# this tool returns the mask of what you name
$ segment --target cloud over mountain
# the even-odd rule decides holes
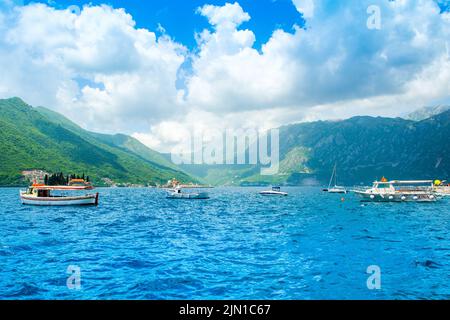
[[[450,58],[449,54],[450,20],[447,13],[442,11],[437,2],[426,0],[369,1],[293,0],[293,5],[306,20],[305,26],[294,25],[291,31],[274,30],[270,39],[259,48],[255,46],[256,33],[243,25],[252,18],[238,2],[218,6],[206,4],[196,11],[207,20],[211,26],[197,34],[197,47],[191,51],[164,33],[160,36],[149,30],[137,28],[132,16],[122,9],[115,9],[108,6],[85,6],[78,14],[40,4],[32,4],[2,10],[0,14],[0,30],[4,36],[0,38],[0,97],[19,96],[34,104],[52,107],[91,129],[132,133],[153,147],[166,149],[184,138],[175,132],[188,132],[196,127],[269,127],[296,121],[330,118],[343,118],[354,115],[399,115],[423,105],[448,101],[450,89]],[[374,4],[379,7],[381,15],[381,30],[372,30],[367,27],[368,7]]]

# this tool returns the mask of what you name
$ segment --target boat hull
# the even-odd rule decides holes
[[[288,196],[288,193],[284,192],[265,191],[261,192],[258,194],[265,196]]]
[[[435,189],[436,193],[438,193],[440,196],[445,197],[450,197],[450,187],[446,186],[444,187],[438,187]]]
[[[440,199],[436,195],[428,194],[373,194],[355,191],[355,195],[356,194],[361,197],[361,202],[435,202]]]
[[[91,195],[68,197],[38,197],[28,196],[24,194],[20,194],[22,204],[26,205],[43,206],[94,206],[98,205],[98,199],[99,195],[98,194]]]
[[[196,200],[206,200],[210,198],[208,193],[171,193],[167,195],[167,199],[177,199]]]
[[[334,194],[347,194],[347,190],[339,189],[328,189],[326,192]]]

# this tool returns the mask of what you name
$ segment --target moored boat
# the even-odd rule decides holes
[[[352,190],[361,198],[363,202],[436,202],[441,198],[438,193],[435,192],[433,186],[433,181],[429,180],[424,180],[402,181],[397,180],[389,181],[384,178],[380,181],[374,181],[372,188]]]
[[[334,186],[334,187],[327,189],[328,194],[329,193],[346,194],[348,193],[346,192],[348,192],[346,188],[341,186]]]
[[[333,169],[332,176],[331,176],[328,188],[323,189],[324,192],[342,194],[347,194],[347,192],[348,192],[346,188],[342,186],[339,186],[337,182],[337,165],[335,165]],[[333,187],[333,183],[334,181],[334,185]]]
[[[284,192],[282,192],[280,187],[272,187],[272,190],[264,191],[259,192],[260,195],[267,196],[288,196],[288,193]]]
[[[49,186],[41,184],[34,184],[25,191],[20,191],[20,196],[22,204],[26,205],[45,206],[77,206],[98,205],[99,197],[99,193],[78,195],[72,193],[82,191],[91,190],[94,188],[90,185],[64,186]],[[63,194],[66,192],[70,192],[73,194]]]
[[[174,189],[169,189],[168,191],[167,198],[170,199],[177,199],[198,200],[205,200],[210,198],[209,193],[205,192],[187,192],[182,190],[184,189],[180,188],[176,188]]]
[[[450,184],[449,184],[445,181],[435,180],[434,183],[434,190],[439,196],[446,197],[450,197]]]

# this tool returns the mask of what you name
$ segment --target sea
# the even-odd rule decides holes
[[[362,203],[354,194],[340,195],[323,193],[318,187],[285,188],[289,197],[263,197],[257,193],[265,188],[217,188],[210,190],[211,200],[169,200],[164,190],[154,189],[99,188],[100,202],[99,207],[31,207],[20,204],[18,188],[0,188],[0,299],[79,300],[117,299],[121,300],[212,299],[272,300],[399,299],[450,299],[450,199],[434,203]]]

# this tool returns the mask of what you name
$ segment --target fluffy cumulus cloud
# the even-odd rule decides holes
[[[200,54],[193,60],[194,76],[187,82],[190,102],[203,108],[225,112],[242,110],[284,107],[302,109],[316,106],[388,95],[406,95],[411,82],[424,75],[424,71],[438,61],[448,59],[447,43],[450,35],[448,22],[440,15],[438,6],[432,1],[417,1],[380,2],[382,30],[371,30],[367,28],[367,9],[372,2],[345,4],[332,1],[296,2],[311,17],[306,30],[295,26],[292,33],[276,30],[269,41],[259,51],[253,48],[254,34],[248,30],[239,30],[239,26],[222,28],[220,23],[214,25],[214,32],[204,31],[199,38]],[[211,22],[215,15],[206,15]],[[441,69],[436,72],[447,72]]]
[[[274,30],[270,39],[259,48],[255,47],[256,31],[246,29],[244,24],[252,18],[239,3],[227,3],[222,6],[203,5],[195,12],[209,21],[210,27],[196,34],[197,47],[190,51],[166,35],[158,37],[152,31],[136,28],[133,18],[123,10],[104,6],[85,6],[79,14],[42,5],[19,6],[0,15],[0,62],[0,97],[19,95],[31,103],[53,107],[93,130],[129,132],[150,146],[166,151],[173,145],[183,141],[190,131],[200,128],[268,128],[292,122],[321,119],[340,118],[363,114],[397,116],[424,105],[448,101],[450,89],[450,58],[449,54],[450,22],[448,13],[442,12],[442,4],[428,0],[370,0],[341,2],[330,0],[293,0],[292,4],[307,22],[304,26],[294,25],[291,31]],[[367,21],[372,13],[366,10],[374,4],[380,9],[380,29],[368,29]]]
[[[232,5],[228,4],[223,7],[205,6],[198,11],[208,19],[212,27],[212,31],[206,29],[198,35],[199,54],[193,58],[193,74],[187,81],[188,94],[187,99],[189,103],[204,110],[225,113],[238,111],[271,108],[276,107],[278,103],[283,103],[282,99],[292,91],[294,83],[293,74],[287,70],[299,70],[296,59],[289,59],[289,47],[276,42],[281,41],[287,44],[297,35],[276,31],[271,40],[263,46],[261,54],[254,47],[255,35],[251,30],[239,30],[240,24],[250,19],[249,15],[244,13],[238,2]]]
[[[17,95],[35,105],[44,105],[53,107],[90,128],[104,131],[125,130],[131,127],[141,130],[171,114],[172,110],[179,104],[182,93],[177,90],[175,86],[178,71],[185,59],[185,47],[174,42],[167,36],[156,37],[155,33],[142,29],[137,29],[131,16],[122,9],[113,9],[108,6],[86,6],[78,14],[67,10],[57,10],[43,4],[34,4],[16,8],[6,17],[8,25],[0,42],[0,67],[3,71],[0,80],[0,96]]]

